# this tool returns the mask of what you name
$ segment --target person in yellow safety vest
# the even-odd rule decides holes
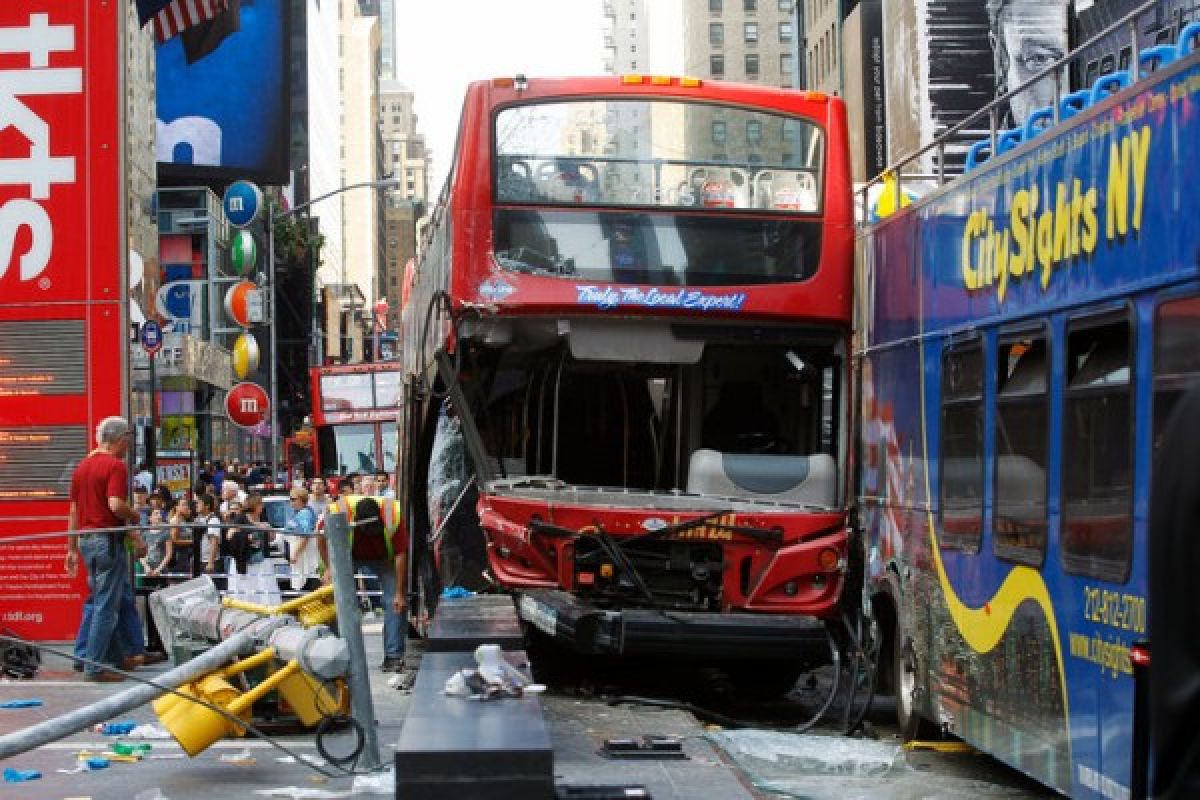
[[[375,496],[344,494],[328,506],[329,513],[344,513],[350,523],[349,536],[352,562],[355,572],[369,572],[379,580],[384,612],[383,640],[385,656],[380,668],[385,672],[403,672],[407,627],[407,555],[408,539],[399,502],[395,499]],[[325,540],[322,536],[318,541],[319,552],[324,566],[323,581],[329,583],[328,554]]]

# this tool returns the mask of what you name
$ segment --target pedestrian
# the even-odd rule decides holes
[[[249,549],[248,545],[250,520],[245,514],[241,503],[235,499],[223,504],[227,510],[222,516],[225,522],[225,552],[227,557],[233,560],[235,573],[245,576],[248,565]]]
[[[135,491],[140,487],[147,493],[153,490],[153,476],[145,462],[139,462],[133,480]]]
[[[156,495],[161,502],[162,506],[169,516],[170,509],[172,509],[175,503],[175,499],[167,485],[161,484],[154,490]]]
[[[168,519],[174,551],[174,560],[172,571],[187,577],[193,577],[193,557],[194,533],[192,525],[195,515],[190,502],[184,497],[180,497],[175,503]]]
[[[1179,400],[1164,429],[1154,463],[1150,517],[1149,599],[1152,664],[1150,671],[1150,731],[1152,775],[1150,796],[1162,800],[1180,800],[1200,797],[1200,738],[1193,732],[1200,712],[1200,646],[1194,609],[1185,601],[1200,566],[1200,540],[1195,533],[1200,520],[1200,453],[1195,446],[1200,439],[1200,386],[1194,386]]]
[[[263,499],[261,494],[257,492],[251,492],[247,494],[244,506],[245,515],[249,520],[248,533],[248,564],[252,565],[261,563],[265,560],[270,544],[275,538],[274,532],[270,530],[270,523],[263,519]]]
[[[133,500],[132,507],[139,515],[140,525],[146,525],[149,519],[149,515],[151,510],[150,495],[149,490],[135,482],[133,485]]]
[[[211,475],[211,482],[215,491],[218,493],[218,496],[223,496],[223,484],[226,474],[224,467],[221,461],[218,460],[213,462],[213,467]]]
[[[310,487],[309,507],[314,511],[318,526],[323,519],[329,504],[333,502],[333,498],[327,492],[328,485],[324,477],[317,477],[311,478]]]
[[[84,666],[84,679],[100,682],[122,681],[121,675],[103,669],[102,664],[120,666],[126,654],[122,650],[117,632],[121,603],[131,586],[124,531],[105,530],[140,523],[140,517],[127,501],[130,479],[125,460],[133,436],[128,423],[123,417],[113,416],[102,420],[96,428],[97,447],[74,470],[71,482],[68,527],[70,532],[84,531],[80,536],[69,536],[65,565],[66,574],[75,576],[81,559],[88,573],[88,584],[93,610],[84,651],[90,662]]]
[[[143,535],[146,545],[146,552],[140,560],[143,567],[143,585],[154,588],[160,588],[166,584],[163,574],[170,570],[174,552],[174,548],[170,531],[160,509],[153,509],[148,516],[148,528]]]
[[[394,499],[344,494],[328,508],[328,512],[345,514],[349,523],[349,542],[354,572],[365,571],[374,575],[380,583],[384,613],[383,640],[385,656],[380,668],[386,672],[403,672],[407,627],[407,538],[399,502]],[[326,540],[321,536],[318,545],[324,569],[323,580],[327,583],[331,581]]]
[[[197,507],[197,529],[200,536],[200,563],[203,573],[211,575],[217,572],[217,563],[220,552],[222,539],[221,530],[221,519],[216,510],[216,502],[214,496],[206,493],[199,496]]]
[[[229,513],[229,504],[235,500],[238,504],[244,508],[247,495],[241,489],[236,479],[230,476],[225,478],[223,482],[220,496],[222,501],[219,508],[220,513],[224,515]]]
[[[375,484],[377,493],[384,498],[395,499],[395,492],[391,486],[391,476],[385,471],[378,471],[375,477]]]
[[[292,590],[311,591],[319,586],[318,572],[321,563],[317,545],[313,540],[313,535],[316,529],[317,517],[310,504],[309,492],[301,486],[290,490],[289,497],[294,514],[285,526],[291,533],[285,536],[289,557]]]
[[[161,510],[155,509],[149,513],[148,527],[143,533],[145,550],[139,561],[141,574],[138,579],[138,587],[143,593],[162,588],[168,584],[163,574],[169,571],[174,553],[169,529]],[[142,663],[154,663],[165,659],[165,647],[152,617],[147,607],[145,623],[147,644]]]

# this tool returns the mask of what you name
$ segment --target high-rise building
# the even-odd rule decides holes
[[[789,87],[795,84],[796,26],[794,0],[607,0],[603,0],[605,71],[614,74],[630,73],[671,74]]]
[[[684,73],[701,77],[792,88],[794,77],[795,22],[793,16],[793,0],[682,0],[684,7],[682,18]]]
[[[396,76],[396,16],[395,9],[397,0],[378,0],[378,13],[381,35],[381,80],[395,80]]]
[[[405,264],[417,254],[417,226],[429,206],[429,177],[431,169],[431,152],[417,126],[418,120],[414,107],[414,93],[404,84],[397,81],[385,81],[380,85],[379,106],[384,150],[385,170],[401,181],[400,187],[389,194],[385,208],[384,254],[380,267],[379,297],[388,300],[388,329],[396,328],[401,304],[401,289]]]
[[[292,94],[291,127],[292,165],[295,172],[295,203],[300,204],[337,190],[342,184],[342,152],[340,64],[345,45],[339,33],[338,4],[317,0],[292,0]],[[320,256],[322,266],[315,278],[317,291],[327,282],[336,282],[341,275],[343,260],[343,217],[340,199],[332,198],[312,206],[308,212],[323,240]]]
[[[380,145],[378,101],[381,49],[381,35],[378,17],[364,12],[374,10],[373,2],[361,1],[341,3],[339,75],[341,104],[341,186],[368,183],[381,179],[379,152]],[[367,319],[378,290],[377,281],[382,222],[377,191],[363,188],[340,194],[344,256],[339,275],[330,275],[326,283],[326,317],[331,328],[325,354],[347,362],[362,360],[364,354],[362,322]]]
[[[841,13],[842,3],[838,0],[797,0],[801,5],[802,22],[804,29],[804,88],[821,91],[831,94],[843,94],[844,76],[841,35]]]
[[[603,0],[604,29],[603,33],[604,71],[611,74],[633,73],[649,68],[649,19],[646,9],[646,0]]]

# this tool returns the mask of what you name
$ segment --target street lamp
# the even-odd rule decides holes
[[[275,223],[305,211],[306,236],[311,235],[312,219],[308,210],[315,204],[329,198],[354,189],[365,188],[391,190],[401,186],[401,180],[388,176],[378,180],[360,182],[342,186],[284,211],[280,211],[271,205],[268,219],[268,260],[270,280],[269,306],[271,310],[270,343],[271,362],[270,371],[270,413],[272,482],[278,477],[279,432],[278,427],[278,373],[276,293],[275,260]],[[320,326],[317,318],[316,287],[316,269],[313,261],[311,240],[306,238],[306,248],[313,285],[310,295],[311,322],[313,341],[311,351],[313,364],[320,364],[322,360]]]

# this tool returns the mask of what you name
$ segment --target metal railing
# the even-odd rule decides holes
[[[1000,116],[1010,100],[1049,78],[1053,80],[1052,128],[1060,123],[1064,75],[1080,56],[1097,42],[1128,27],[1132,52],[1131,67],[1135,81],[1139,73],[1138,22],[1143,15],[1153,10],[1160,4],[1160,0],[1147,0],[1052,64],[1044,68],[1023,83],[975,111],[943,132],[927,145],[893,162],[880,173],[856,189],[856,207],[861,215],[858,221],[860,227],[867,221],[870,212],[868,198],[870,190],[894,178],[898,210],[902,196],[904,180],[936,181],[938,188],[948,181],[945,168],[947,146],[956,143],[971,126],[987,117],[991,157],[997,155]],[[936,153],[936,174],[905,173],[904,168],[932,153]]]

